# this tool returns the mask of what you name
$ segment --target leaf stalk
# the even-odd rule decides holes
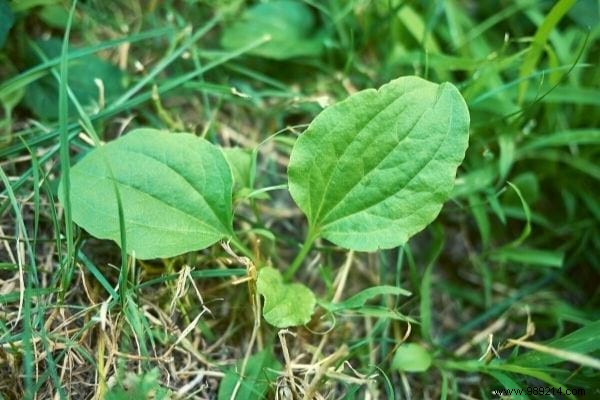
[[[299,268],[310,251],[314,242],[318,236],[317,232],[313,231],[313,229],[309,229],[309,231],[300,251],[296,256],[292,262],[290,266],[286,271],[283,278],[287,281],[291,280]]]

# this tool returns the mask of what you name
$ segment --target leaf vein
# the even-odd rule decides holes
[[[344,157],[351,144],[355,141],[357,137],[361,135],[365,130],[376,118],[398,102],[398,101],[402,99],[407,95],[413,92],[417,91],[417,89],[413,90],[406,91],[401,94],[395,99],[371,117],[356,133],[352,138],[352,139],[337,158],[340,160]],[[320,202],[318,210],[314,217],[318,219],[323,207],[331,181],[338,170],[340,163],[338,162],[335,166],[329,177],[324,189],[322,192],[321,202]],[[377,92],[381,92],[380,88]],[[325,217],[321,218],[325,220]]]
[[[352,213],[339,218],[323,226],[323,229],[330,224],[336,223],[342,220],[369,209],[383,202],[393,196],[397,195],[407,188],[416,177],[430,164],[432,160],[436,159],[437,155],[449,136],[449,132],[452,130],[453,120],[453,113],[450,113],[450,119],[448,124],[448,128],[445,133],[443,138],[439,143],[433,155],[422,165],[419,168],[407,182],[398,190],[390,195],[374,202]],[[377,166],[362,177],[356,185],[349,191],[346,194],[336,205],[337,206],[342,200],[348,196],[351,192],[362,180],[365,177],[374,170],[402,143],[400,141],[377,165]],[[416,123],[411,127],[411,131],[418,124],[425,114],[427,112],[423,112]],[[436,101],[428,110],[433,108],[437,104],[438,98]],[[324,219],[333,212],[334,208],[322,219]],[[413,215],[414,213],[409,214]]]

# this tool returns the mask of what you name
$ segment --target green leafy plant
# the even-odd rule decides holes
[[[240,370],[242,366],[238,365],[233,368],[226,371],[218,393],[218,400],[228,400],[234,398],[241,400],[263,398],[271,383],[277,380],[277,372],[281,371],[282,367],[270,350],[262,350],[249,358],[245,369],[246,373],[240,377]]]
[[[282,60],[295,57],[317,55],[322,51],[324,34],[316,30],[315,19],[309,7],[304,2],[289,0],[260,3],[246,10],[239,20],[226,29],[221,39],[221,44],[228,49],[235,49],[249,44],[258,38],[262,37],[266,40],[264,44],[251,51],[251,54],[267,58]]]
[[[123,75],[117,67],[93,55],[89,55],[69,63],[69,84],[81,105],[93,115],[104,107],[106,103],[110,103],[123,89]],[[27,86],[24,101],[26,106],[38,117],[49,120],[56,119],[58,108],[58,83],[53,76],[48,75]],[[35,65],[40,62],[60,56],[61,52],[61,41],[55,37],[48,40],[40,40],[30,43],[29,56],[29,65]],[[72,48],[71,52],[78,51]]]
[[[364,90],[322,112],[299,139],[292,152],[289,167],[290,193],[309,220],[308,242],[321,236],[344,248],[366,251],[396,247],[429,224],[437,215],[452,189],[457,168],[462,161],[468,144],[469,114],[465,103],[457,89],[449,83],[437,85],[416,77],[404,77],[391,82],[376,90]]]
[[[159,372],[156,368],[137,376],[134,372],[121,372],[117,378],[119,379],[115,384],[106,394],[104,400],[127,400],[131,399],[150,400],[167,400],[173,398],[169,390],[162,386],[159,381]]]
[[[221,151],[205,140],[186,133],[175,134],[151,129],[139,129],[91,152],[71,170],[72,200],[75,221],[96,237],[120,241],[120,232],[117,194],[121,196],[127,232],[127,251],[141,259],[170,257],[194,250],[205,248],[224,238],[233,237],[231,196],[233,182],[229,166]]]
[[[457,89],[450,82],[438,85],[416,77],[402,77],[377,89],[368,89],[324,110],[300,137],[294,146],[289,166],[289,188],[292,196],[309,221],[309,230],[304,245],[285,275],[290,280],[317,237],[322,237],[344,248],[365,251],[396,247],[424,228],[436,217],[452,190],[457,168],[463,159],[468,143],[469,114],[465,103]],[[230,166],[220,149],[206,140],[187,133],[172,133],[150,129],[138,129],[106,145],[92,151],[71,170],[71,180],[73,219],[92,235],[121,243],[120,206],[126,235],[126,251],[140,259],[163,258],[205,248],[221,240],[229,240],[246,255],[251,254],[233,230],[232,194],[234,183]],[[271,324],[280,328],[305,324],[310,320],[316,301],[311,291],[301,284],[286,284],[277,270],[269,267],[259,270],[257,289],[265,298],[264,317]]]
[[[167,388],[167,398],[386,398],[493,398],[497,388],[522,390],[518,398],[547,398],[528,389],[544,387],[560,398],[600,398],[599,327],[600,205],[596,189],[600,176],[600,96],[597,61],[600,57],[600,4],[595,0],[577,0],[496,2],[416,1],[275,0],[131,1],[0,0],[0,399],[159,398]],[[469,108],[469,148],[454,180],[466,136],[457,126],[463,104],[453,88],[399,75],[455,84]],[[438,142],[447,124],[453,141]],[[201,169],[207,170],[208,183],[196,181]]]
[[[257,290],[265,299],[265,303],[263,309],[263,315],[266,321],[272,325],[281,328],[306,324],[310,320],[316,301],[314,294],[304,286],[296,283],[292,284],[285,284],[279,271],[271,267],[265,267],[260,270],[257,280]]]

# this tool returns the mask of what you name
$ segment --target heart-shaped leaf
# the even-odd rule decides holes
[[[324,110],[298,139],[293,149],[288,171],[290,193],[299,207],[308,217],[311,236],[319,235],[342,247],[362,251],[372,251],[382,248],[392,248],[402,244],[433,221],[450,195],[458,167],[463,160],[468,143],[469,112],[463,98],[455,87],[449,83],[438,85],[416,77],[403,77],[390,82],[378,90],[370,89],[356,93],[345,100]]]
[[[315,20],[309,7],[300,1],[283,0],[258,4],[248,9],[237,22],[225,30],[220,44],[227,49],[237,49],[248,45],[259,38],[268,36],[269,40],[264,44],[250,51],[254,55],[281,60],[301,56],[313,56],[321,53],[323,40],[321,33],[315,32]]]
[[[313,293],[305,286],[297,283],[285,284],[279,271],[270,267],[263,267],[259,272],[257,280],[257,291],[264,297],[265,301],[263,308],[263,315],[266,321],[275,327],[282,328],[303,325],[309,322],[314,310],[316,299]]]
[[[172,133],[150,129],[138,129],[106,145],[92,151],[71,169],[71,202],[74,221],[94,236],[120,242],[120,229],[115,185],[119,191],[122,201],[128,253],[135,251],[136,257],[143,259],[174,256],[190,251],[204,248],[232,234],[232,174],[222,152],[206,140],[187,133]]]

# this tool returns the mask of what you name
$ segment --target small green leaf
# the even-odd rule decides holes
[[[418,344],[411,343],[407,343],[401,345],[396,351],[392,363],[392,368],[399,371],[412,372],[424,372],[431,366],[432,360],[431,356],[427,350]]]
[[[252,164],[252,152],[238,147],[233,148],[224,148],[223,151],[226,158],[231,168],[233,174],[234,186],[236,190],[251,188],[251,180],[250,180]]]
[[[171,133],[150,129],[138,129],[106,145],[92,151],[71,169],[71,202],[74,221],[96,237],[113,240],[120,244],[120,229],[115,185],[122,199],[128,253],[135,251],[136,257],[143,259],[175,256],[183,253],[208,247],[219,240],[232,235],[232,178],[230,169],[221,151],[206,140],[187,133]]]
[[[434,220],[452,191],[457,169],[464,157],[468,142],[469,115],[465,102],[456,88],[448,83],[438,85],[416,77],[404,77],[386,84],[378,90],[370,89],[362,91],[335,105],[324,110],[298,139],[292,151],[288,172],[290,193],[301,210],[307,215],[312,234],[321,236],[342,247],[362,251],[371,251],[399,246]]]
[[[14,14],[9,3],[5,0],[0,0],[0,50],[3,46],[10,30],[14,23]]]
[[[98,112],[102,96],[106,105],[123,92],[123,75],[119,68],[93,55],[89,55],[69,62],[68,84],[82,106],[91,114]],[[53,75],[50,74],[26,86],[26,94],[24,100],[25,105],[40,118],[51,120],[56,119],[58,114],[58,84]],[[61,55],[61,41],[55,37],[48,40],[40,40],[32,43],[31,53],[28,58],[31,66],[37,65],[42,61],[41,52],[48,60]],[[75,107],[71,106],[71,114],[76,115]],[[97,85],[96,80],[102,81],[102,89]],[[73,52],[75,48],[68,51]]]
[[[270,37],[266,43],[252,50],[249,54],[280,60],[302,56],[315,56],[321,52],[323,40],[320,33],[316,32],[316,23],[310,8],[303,3],[298,1],[283,0],[264,3],[260,3],[250,8],[231,26],[225,30],[221,40],[221,45],[227,49],[237,49],[248,45],[252,42],[262,37]]]
[[[240,376],[239,372],[240,364],[234,369],[227,370],[219,387],[218,400],[227,400],[231,399],[237,383],[242,380],[235,397],[236,400],[247,400],[264,398],[271,382],[276,382],[278,375],[276,371],[280,371],[282,367],[270,350],[264,350],[253,355],[249,358],[244,376]]]
[[[366,303],[371,299],[377,296],[388,294],[398,296],[411,296],[410,292],[399,287],[393,286],[375,286],[366,289],[343,301],[338,303],[331,303],[323,304],[324,307],[331,312],[333,312],[351,309],[359,309],[365,306]]]
[[[60,4],[48,4],[40,9],[37,13],[37,15],[44,23],[50,27],[57,29],[63,29],[66,27],[69,16],[69,13],[67,8]],[[76,29],[80,27],[80,21],[75,14],[72,23],[72,29]]]
[[[263,316],[268,323],[276,327],[281,328],[304,325],[309,322],[314,310],[316,299],[313,293],[306,287],[298,283],[285,284],[279,271],[270,267],[264,267],[259,272],[257,282],[257,291],[264,297],[265,301],[263,309]]]
[[[120,376],[117,384],[106,393],[105,400],[120,400],[143,399],[164,400],[172,398],[169,390],[161,386],[159,379],[159,373],[156,368],[141,375],[137,375],[132,372],[127,372],[124,376]]]

